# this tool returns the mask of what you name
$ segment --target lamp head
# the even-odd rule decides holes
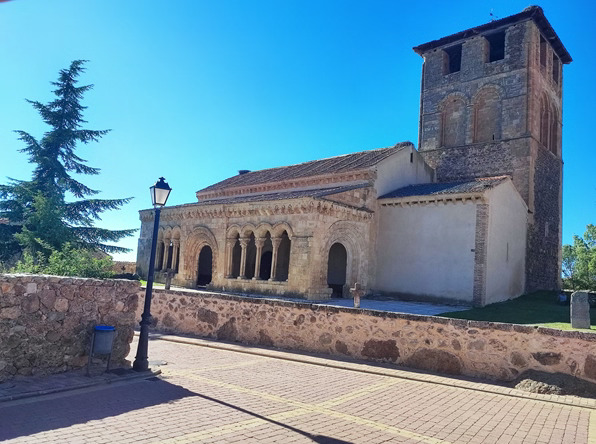
[[[171,191],[171,189],[163,177],[160,177],[158,181],[152,186],[150,188],[152,203],[154,207],[163,207],[166,203],[169,195]]]

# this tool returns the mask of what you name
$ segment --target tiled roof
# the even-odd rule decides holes
[[[501,27],[528,19],[532,19],[551,44],[564,65],[569,63],[573,60],[568,52],[545,16],[541,7],[537,6],[530,6],[519,13],[501,19],[492,21],[482,25],[447,36],[437,40],[422,44],[413,48],[415,52],[421,55],[432,49],[439,47],[481,34],[484,34]]]
[[[364,187],[368,185],[353,185],[349,186],[339,186],[294,191],[292,190],[258,194],[227,197],[220,198],[199,202],[191,205],[199,205],[203,206],[208,205],[214,205],[271,201],[277,200],[296,199],[307,197],[316,198]]]
[[[355,171],[372,167],[393,154],[406,147],[412,146],[411,142],[403,142],[391,147],[366,151],[317,160],[294,165],[280,167],[261,170],[236,175],[198,191],[197,193],[220,190],[222,189],[247,186],[292,180],[320,175],[333,174]]]
[[[426,196],[452,194],[481,193],[499,184],[508,178],[505,176],[500,176],[498,177],[480,178],[472,180],[443,183],[430,183],[407,186],[393,191],[379,197],[379,199],[398,198],[417,196]]]

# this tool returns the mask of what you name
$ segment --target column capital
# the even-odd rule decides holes
[[[256,238],[255,241],[255,246],[261,248],[263,247],[266,240],[266,238]]]
[[[272,239],[271,237],[272,244],[274,248],[280,247],[278,246],[280,245],[282,238],[280,237],[273,237]]]
[[[239,239],[241,247],[243,248],[247,247],[248,243],[250,242],[250,238],[244,238],[244,237]]]

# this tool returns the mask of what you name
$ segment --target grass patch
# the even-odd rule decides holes
[[[451,318],[484,321],[521,324],[532,325],[537,325],[565,330],[577,330],[571,328],[570,319],[570,305],[562,305],[556,302],[556,293],[550,292],[536,292],[508,301],[494,304],[481,308],[476,308],[464,311],[442,313],[438,316]],[[592,308],[590,312],[591,320],[591,331],[596,333],[596,309]]]
[[[165,285],[166,284],[159,283],[154,281],[153,285],[154,289],[156,287],[164,287]],[[146,287],[148,281],[140,279],[141,286]]]

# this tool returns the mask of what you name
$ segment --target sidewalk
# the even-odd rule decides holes
[[[113,369],[108,372],[103,372],[104,367],[98,368],[91,367],[91,376],[86,376],[86,368],[58,374],[43,376],[19,376],[13,379],[0,384],[0,403],[14,400],[91,387],[95,386],[112,384],[137,379],[145,379],[156,376],[161,373],[159,369],[155,370],[151,369],[144,372],[137,372],[131,369]]]

